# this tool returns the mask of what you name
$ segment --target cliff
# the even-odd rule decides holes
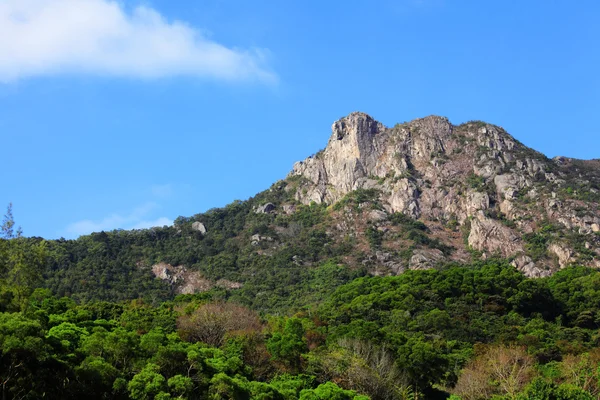
[[[600,220],[597,204],[600,200],[598,161],[585,161],[559,157],[552,160],[520,143],[500,127],[477,121],[454,126],[444,117],[430,116],[388,128],[365,113],[355,112],[335,122],[326,148],[315,155],[295,164],[290,175],[303,178],[301,185],[296,188],[295,197],[301,203],[334,204],[356,189],[377,190],[379,203],[386,214],[401,213],[448,232],[448,238],[458,229],[464,233],[466,249],[480,251],[483,258],[495,255],[513,259],[513,263],[528,276],[545,276],[557,269],[574,263],[600,267],[599,242]],[[439,262],[439,254],[428,263]],[[444,233],[437,233],[443,239]]]

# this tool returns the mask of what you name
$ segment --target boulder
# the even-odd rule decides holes
[[[199,232],[203,235],[207,233],[207,230],[205,226],[202,222],[197,221],[192,224],[192,229]]]
[[[275,205],[271,203],[267,203],[259,206],[255,209],[255,213],[260,214],[265,214],[270,213],[276,209]]]

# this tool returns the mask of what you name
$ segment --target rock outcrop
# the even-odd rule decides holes
[[[273,212],[275,209],[276,208],[274,204],[270,203],[266,203],[266,204],[261,205],[256,208],[255,213],[260,214],[265,214]]]
[[[190,294],[207,291],[216,286],[229,289],[236,289],[241,287],[241,283],[229,281],[225,279],[221,279],[215,282],[205,278],[200,272],[196,271],[190,270],[184,266],[175,266],[163,262],[151,265],[151,270],[155,277],[169,283],[174,289],[177,294]]]
[[[202,222],[197,221],[192,224],[192,229],[199,232],[203,235],[207,233],[207,230],[205,226]]]
[[[296,200],[307,205],[312,202],[334,204],[356,189],[376,189],[385,212],[372,214],[367,217],[374,222],[385,220],[384,215],[398,212],[423,221],[445,224],[456,223],[465,233],[466,244],[471,249],[481,252],[483,257],[496,255],[514,259],[517,267],[529,276],[544,276],[554,270],[575,262],[587,265],[600,265],[600,239],[594,233],[600,231],[600,169],[596,163],[565,158],[550,159],[520,143],[500,127],[476,121],[454,126],[445,117],[431,116],[387,128],[365,113],[355,112],[335,122],[326,148],[315,155],[295,164],[289,177],[302,177],[302,183],[296,190]],[[409,262],[417,269],[439,262],[444,256],[416,253]],[[534,261],[528,254],[533,251],[531,241],[544,239],[545,252]],[[584,252],[574,243],[582,238],[576,235],[584,235],[589,246]],[[552,243],[556,237],[571,238],[571,242]],[[544,232],[552,226],[552,238]]]

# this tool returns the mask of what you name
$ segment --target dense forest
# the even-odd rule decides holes
[[[3,225],[0,246],[1,289],[0,306],[0,381],[3,398],[202,399],[596,399],[600,394],[600,272],[584,267],[568,267],[547,278],[528,279],[503,259],[490,259],[465,265],[446,265],[437,269],[408,271],[398,276],[371,276],[341,263],[342,249],[329,249],[308,237],[308,244],[291,252],[317,261],[311,266],[277,270],[265,263],[265,273],[245,281],[245,287],[230,290],[216,287],[204,293],[175,295],[166,284],[139,270],[117,280],[109,278],[132,259],[149,251],[139,239],[154,236],[154,256],[163,250],[170,257],[211,257],[212,278],[226,274],[226,253],[215,251],[215,246],[227,247],[227,237],[234,237],[234,227],[245,229],[247,221],[236,221],[235,217],[264,218],[269,216],[230,212],[251,205],[241,202],[209,213],[213,220],[204,219],[210,230],[220,223],[221,242],[213,239],[211,247],[193,246],[170,254],[165,231],[176,227],[147,231],[98,233],[72,241],[51,241],[22,237],[14,225],[10,208]],[[301,210],[294,217],[313,227],[324,211],[315,206]],[[395,216],[410,231],[424,231],[420,223]],[[127,242],[130,252],[112,252],[119,240]],[[104,270],[94,267],[99,259],[108,265]],[[70,263],[78,268],[57,268]],[[176,240],[189,241],[183,234]]]

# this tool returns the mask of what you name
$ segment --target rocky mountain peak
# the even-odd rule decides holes
[[[296,199],[302,203],[334,204],[358,189],[375,190],[382,208],[387,214],[399,213],[441,226],[455,225],[464,232],[467,248],[481,252],[483,256],[497,255],[514,258],[519,267],[531,276],[542,276],[557,268],[585,259],[587,265],[600,266],[599,236],[592,233],[600,231],[599,207],[600,197],[600,167],[597,163],[563,157],[553,160],[521,144],[502,128],[477,120],[454,126],[446,117],[428,116],[388,128],[365,113],[355,112],[333,123],[331,136],[325,149],[303,161],[296,163],[290,175],[302,178],[303,182],[296,190]],[[544,235],[546,249],[541,256],[532,254],[531,236],[545,227],[561,234]],[[585,235],[589,249],[577,251],[570,239],[574,235]]]
[[[382,124],[374,120],[372,117],[365,113],[359,112],[354,112],[336,121],[332,124],[332,135],[330,141],[347,139],[355,141],[360,141],[369,139],[384,130],[385,128]]]

